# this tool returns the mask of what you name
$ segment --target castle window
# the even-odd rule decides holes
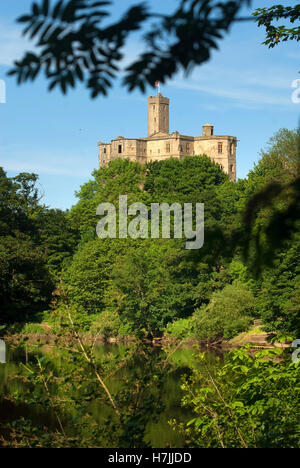
[[[156,118],[154,118],[154,122],[156,123]]]
[[[233,165],[230,165],[230,172],[233,172]]]
[[[179,145],[179,151],[182,152],[183,150],[183,146],[181,145]]]
[[[153,110],[155,110],[155,105],[153,105]]]
[[[224,144],[220,143],[218,145],[218,153],[222,153],[223,151],[223,145]]]
[[[188,154],[190,151],[190,145],[188,142],[186,145],[186,150]]]
[[[170,144],[166,144],[166,152],[169,153],[170,153]]]
[[[106,153],[106,149],[105,147],[103,151],[104,153],[105,155]]]
[[[121,154],[122,152],[122,145],[118,145],[118,153]]]

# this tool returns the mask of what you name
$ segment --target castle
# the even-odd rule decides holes
[[[224,135],[215,135],[213,125],[207,124],[203,126],[202,135],[194,137],[183,135],[176,131],[170,134],[169,131],[169,99],[159,93],[155,96],[148,97],[148,137],[135,139],[126,138],[119,136],[110,143],[98,142],[99,150],[99,168],[117,158],[128,158],[133,161],[143,164],[150,161],[167,159],[172,157],[181,159],[185,156],[201,155],[205,154],[218,164],[229,176],[231,180],[236,181],[236,154],[237,138],[232,136]]]

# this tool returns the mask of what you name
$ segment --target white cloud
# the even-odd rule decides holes
[[[298,52],[289,52],[287,55],[287,57],[293,59],[298,59],[299,61],[300,57],[300,53]]]
[[[19,147],[10,148],[9,152],[5,151],[5,147],[0,147],[0,164],[6,171],[27,172],[48,175],[52,175],[72,177],[89,177],[94,167],[91,167],[86,159],[75,155],[70,156],[64,153],[60,155],[54,150],[50,154],[42,150],[37,156],[36,150],[28,152],[28,155],[23,153]],[[93,164],[96,163],[94,159]],[[20,152],[22,155],[20,158]]]
[[[26,50],[32,50],[33,47],[31,43],[21,35],[22,30],[20,26],[0,22],[0,65],[11,66],[15,60],[20,59]]]
[[[41,174],[48,175],[52,175],[74,177],[89,177],[92,172],[85,169],[81,169],[72,167],[66,167],[53,165],[41,164],[35,164],[31,162],[17,161],[18,160],[11,161],[3,159],[1,163],[6,171],[25,172]]]
[[[226,65],[222,64],[217,65],[207,64],[198,69],[187,79],[179,75],[173,80],[168,82],[168,85],[181,89],[189,90],[204,93],[213,96],[228,99],[232,107],[238,107],[250,109],[262,108],[264,106],[278,106],[282,107],[291,106],[291,84],[293,76],[288,70],[284,70],[273,68],[267,68],[259,67],[255,69],[251,68],[244,68],[232,67],[231,64]]]
[[[260,92],[253,88],[227,88],[217,83],[211,86],[191,81],[187,82],[176,80],[168,84],[177,88],[208,93],[217,96],[230,99],[234,101],[240,101],[239,104],[241,106],[245,105],[246,106],[250,103],[258,105],[265,105],[263,104],[286,106],[291,104],[290,98],[288,93],[286,93],[286,97],[283,95],[274,95],[270,93]]]

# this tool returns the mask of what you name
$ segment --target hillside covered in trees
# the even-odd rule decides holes
[[[78,202],[67,212],[48,208],[43,205],[36,187],[37,175],[24,173],[10,180],[1,169],[1,260],[0,273],[2,310],[0,319],[2,327],[13,324],[46,321],[54,325],[63,312],[65,300],[75,311],[83,332],[100,334],[104,336],[126,336],[140,331],[152,338],[166,333],[172,336],[192,337],[208,343],[214,343],[230,339],[249,328],[255,319],[261,319],[266,331],[299,337],[299,234],[295,233],[290,240],[285,238],[258,275],[256,267],[260,260],[256,247],[258,242],[262,255],[269,242],[267,226],[275,211],[282,212],[289,203],[292,193],[280,193],[274,197],[272,206],[260,207],[253,223],[247,256],[244,248],[249,229],[245,224],[245,212],[250,199],[271,183],[288,184],[297,178],[299,132],[282,129],[271,140],[247,178],[234,183],[206,155],[180,160],[171,159],[142,166],[127,160],[115,160],[106,167],[94,171],[91,180],[82,186],[77,194]],[[99,218],[96,214],[97,205],[108,201],[118,207],[119,195],[128,195],[128,203],[141,202],[150,207],[151,203],[205,203],[205,245],[197,251],[184,249],[184,239],[98,239],[95,228]]]
[[[131,448],[154,447],[299,447],[299,364],[291,358],[292,348],[272,347],[256,352],[250,347],[239,349],[240,337],[253,330],[290,345],[299,335],[300,272],[299,267],[300,244],[297,190],[300,132],[282,129],[276,133],[247,177],[234,183],[205,155],[155,162],[144,166],[119,158],[107,166],[93,172],[92,177],[77,193],[78,203],[66,212],[44,206],[37,189],[37,175],[23,173],[8,179],[4,170],[0,170],[0,333],[12,347],[9,353],[17,353],[17,359],[0,368],[0,447],[108,447]],[[120,195],[128,195],[128,203],[143,202],[148,208],[153,203],[205,203],[205,240],[200,250],[185,250],[185,239],[119,238],[100,239],[96,234],[97,208],[101,202],[112,202],[117,208]],[[187,360],[184,375],[178,378],[182,363],[176,353],[183,343],[215,346],[229,342],[234,349],[219,356],[198,352]],[[94,347],[99,335],[103,342],[113,340],[126,343],[107,350]],[[162,337],[164,345],[157,350],[150,344]]]

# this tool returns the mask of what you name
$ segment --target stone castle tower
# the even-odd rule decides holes
[[[158,96],[152,97],[152,96],[148,98],[148,137],[156,133],[163,132],[161,133],[169,134],[169,99],[164,97],[160,94],[156,95]]]
[[[99,166],[101,167],[110,161],[119,157],[126,158],[144,164],[152,160],[164,160],[172,157],[181,159],[186,156],[202,155],[205,154],[218,164],[229,176],[231,180],[236,181],[236,154],[237,138],[233,136],[223,135],[214,135],[214,125],[207,124],[202,127],[202,135],[194,137],[180,134],[178,131],[169,134],[169,99],[159,93],[155,96],[148,97],[148,136],[143,138],[134,139],[126,138],[119,136],[110,143],[98,142],[99,150]]]

